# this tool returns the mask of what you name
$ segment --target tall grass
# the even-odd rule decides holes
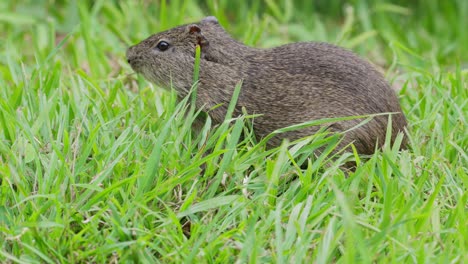
[[[468,258],[468,191],[467,118],[468,108],[466,30],[468,10],[466,1],[370,1],[357,0],[345,5],[340,1],[231,1],[1,1],[0,6],[0,199],[0,263],[158,262],[253,262],[346,263],[395,262],[462,263]],[[154,32],[199,19],[206,15],[215,15],[236,38],[250,45],[268,47],[294,41],[330,41],[354,50],[385,69],[389,80],[398,88],[403,109],[409,120],[410,150],[400,152],[390,146],[361,162],[355,172],[345,175],[340,166],[349,155],[329,161],[325,155],[306,160],[308,153],[325,144],[333,145],[338,140],[319,133],[294,143],[286,142],[277,149],[265,150],[264,143],[253,140],[248,114],[234,119],[228,116],[223,124],[212,129],[208,120],[198,133],[192,133],[191,124],[199,113],[186,101],[178,102],[176,94],[154,86],[132,72],[125,60],[125,48]]]

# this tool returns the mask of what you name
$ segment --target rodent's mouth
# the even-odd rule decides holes
[[[127,61],[130,65],[133,70],[138,73],[141,73],[141,69],[143,65],[142,61],[141,59],[137,57],[132,57],[134,58],[127,58]]]
[[[141,72],[141,68],[143,65],[143,60],[142,56],[140,56],[138,51],[136,49],[134,45],[127,50],[126,55],[127,61],[130,65],[134,71],[139,72],[137,73]]]
[[[148,65],[147,61],[144,57],[140,56],[136,56],[132,57],[127,57],[127,60],[131,67],[135,72],[135,73],[140,74],[146,78],[144,79],[146,79],[156,84],[159,83],[159,79],[151,69]]]

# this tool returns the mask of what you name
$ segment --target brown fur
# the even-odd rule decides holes
[[[208,109],[219,104],[224,104],[208,113],[215,122],[222,122],[236,84],[242,79],[243,83],[236,110],[238,114],[243,106],[249,113],[264,114],[254,120],[254,129],[258,137],[263,137],[276,129],[317,119],[394,112],[400,113],[392,116],[392,140],[406,125],[406,120],[402,112],[396,95],[380,73],[369,63],[349,51],[327,43],[306,42],[289,44],[269,49],[260,49],[249,47],[231,38],[214,17],[209,17],[195,24],[181,26],[156,34],[127,50],[127,59],[133,69],[155,84],[165,87],[174,87],[181,97],[186,95],[192,86],[195,46],[199,44],[202,50],[202,56],[200,70],[200,81],[197,97],[197,107]],[[388,122],[388,115],[374,117],[372,121],[345,134],[341,147],[353,142],[360,154],[370,154],[374,152],[377,141],[379,148],[384,141]],[[278,146],[283,138],[295,139],[315,133],[319,127],[310,127],[303,129],[285,133],[269,141],[270,146]],[[341,121],[329,126],[330,131],[341,132],[359,124],[362,120]],[[163,52],[155,47],[160,40],[165,40],[170,44],[170,48]]]

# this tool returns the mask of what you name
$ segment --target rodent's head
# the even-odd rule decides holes
[[[226,34],[215,17],[208,17],[197,23],[179,26],[157,34],[153,35],[127,50],[127,60],[131,66],[137,73],[141,73],[147,79],[156,84],[164,87],[168,87],[172,84],[179,90],[189,89],[192,83],[192,76],[195,58],[195,50],[197,45],[200,45],[202,53],[202,60],[209,60],[209,56],[210,42],[205,35],[205,31],[210,32],[209,36]]]

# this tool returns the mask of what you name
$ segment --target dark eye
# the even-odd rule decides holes
[[[157,46],[155,47],[161,51],[166,51],[169,47],[169,43],[165,41],[161,41],[156,45]]]

